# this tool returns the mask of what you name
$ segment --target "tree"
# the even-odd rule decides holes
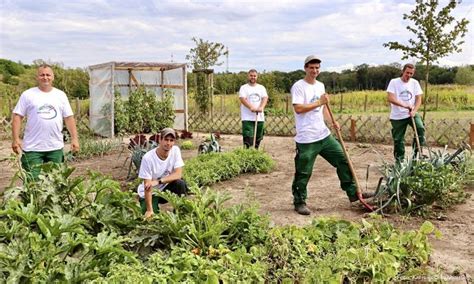
[[[190,49],[190,54],[186,55],[186,60],[190,61],[190,64],[196,72],[196,88],[194,98],[201,112],[207,112],[209,107],[210,98],[213,86],[209,86],[210,84],[208,77],[212,72],[212,70],[206,70],[215,65],[219,66],[223,64],[223,62],[218,62],[220,56],[229,54],[228,52],[223,44],[206,41],[193,37],[192,40],[196,43],[196,47]]]
[[[430,66],[441,58],[446,56],[454,52],[462,52],[460,46],[465,42],[461,40],[467,32],[467,24],[470,22],[464,18],[454,23],[455,19],[451,14],[452,10],[458,5],[457,1],[452,0],[443,8],[437,12],[438,0],[417,0],[416,8],[408,14],[403,14],[403,19],[412,21],[414,25],[409,25],[405,28],[416,35],[417,39],[409,39],[409,44],[405,45],[395,42],[384,43],[383,46],[387,47],[391,50],[401,50],[403,53],[402,61],[411,57],[419,59],[421,63],[426,65],[425,82],[425,92],[424,101],[426,102],[428,95],[428,87]],[[426,112],[426,103],[424,103],[423,112],[423,119],[425,118]]]
[[[207,69],[215,65],[219,66],[223,64],[223,62],[218,62],[220,56],[229,54],[225,46],[221,43],[217,43],[206,41],[200,38],[193,37],[192,39],[196,45],[196,47],[190,49],[190,54],[186,56],[186,60],[190,60],[190,65],[195,69]]]
[[[474,85],[474,65],[470,65],[472,66],[467,66],[459,67],[455,76],[455,83],[465,85]]]

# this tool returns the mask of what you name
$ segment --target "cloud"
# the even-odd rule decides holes
[[[82,67],[109,61],[168,61],[183,62],[186,55],[193,46],[192,37],[223,43],[229,48],[229,68],[232,72],[251,69],[288,71],[301,69],[301,62],[306,55],[315,53],[323,58],[323,69],[336,70],[369,62],[376,64],[400,62],[401,53],[382,47],[383,43],[390,41],[408,42],[411,35],[404,27],[408,24],[402,20],[403,13],[407,13],[414,7],[414,1],[380,0],[311,0],[280,1],[202,0],[144,0],[130,1],[108,0],[81,0],[61,2],[49,0],[3,0],[0,5],[0,57],[28,63],[37,58],[46,58],[61,62],[70,67]],[[440,60],[440,64],[453,65],[474,64],[473,51],[473,31],[472,10],[474,3],[465,0],[455,11],[455,17],[471,17],[468,34],[462,47],[463,53],[455,54]],[[225,70],[226,64],[215,70]]]

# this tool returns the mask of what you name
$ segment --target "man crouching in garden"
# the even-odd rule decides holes
[[[147,152],[143,157],[139,171],[139,176],[143,181],[138,188],[138,193],[141,207],[146,219],[150,217],[156,212],[159,212],[159,204],[167,203],[168,201],[151,193],[155,189],[162,191],[169,191],[179,195],[184,195],[187,191],[187,186],[182,177],[182,173],[184,164],[179,147],[174,145],[176,140],[176,134],[174,130],[170,128],[164,128],[160,133],[159,146]]]

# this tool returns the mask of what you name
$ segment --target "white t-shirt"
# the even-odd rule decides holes
[[[180,168],[184,166],[184,163],[182,159],[180,150],[178,146],[173,146],[166,160],[161,160],[158,156],[156,152],[157,147],[149,151],[143,156],[140,167],[139,174],[139,178],[143,179],[147,179],[156,180],[170,175],[176,168]],[[140,198],[144,198],[144,181],[138,187],[137,191]],[[163,190],[168,184],[160,184],[155,187],[156,189]]]
[[[255,107],[259,107],[264,97],[268,97],[265,87],[259,84],[252,86],[247,83],[247,84],[241,86],[239,92],[239,98],[245,98],[251,105]],[[241,117],[242,121],[255,121],[256,114],[242,104],[241,105]],[[264,112],[260,112],[258,115],[258,121],[264,121]]]
[[[331,134],[325,123],[323,113],[324,109],[324,105],[308,112],[299,114],[295,112],[296,132],[295,141],[298,143],[310,143],[322,140]],[[294,84],[291,89],[292,100],[292,104],[307,104],[312,103],[319,99],[325,92],[325,88],[323,83],[316,81],[315,84],[308,84],[305,80],[301,79]]]
[[[387,88],[387,92],[395,94],[397,100],[410,104],[409,105],[415,106],[415,97],[424,94],[418,81],[412,78],[407,82],[403,82],[400,78],[396,78],[391,80]],[[397,120],[401,120],[410,117],[408,109],[391,104],[390,119]]]
[[[23,151],[30,151],[44,152],[62,149],[64,147],[62,131],[63,127],[63,118],[68,117],[73,115],[73,113],[66,94],[61,90],[54,88],[49,92],[43,92],[37,87],[29,89],[22,93],[18,102],[13,111],[13,112],[27,118],[23,143]]]

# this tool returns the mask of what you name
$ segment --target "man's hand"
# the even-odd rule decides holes
[[[148,190],[146,191],[153,189],[151,188],[155,186],[158,185],[158,181],[156,180],[145,180],[144,182],[144,186],[145,190]]]
[[[22,143],[21,139],[15,139],[12,143],[12,149],[14,153],[19,154],[21,153],[22,149]]]
[[[339,123],[336,121],[334,121],[333,128],[337,130],[341,130]]]
[[[148,210],[145,212],[144,219],[148,219],[152,217],[154,214],[154,212],[152,211],[148,211]]]
[[[77,138],[73,139],[71,141],[71,151],[74,152],[79,152],[80,148],[79,142]]]
[[[329,103],[329,95],[326,93],[322,95],[319,99],[321,105],[324,105]]]

